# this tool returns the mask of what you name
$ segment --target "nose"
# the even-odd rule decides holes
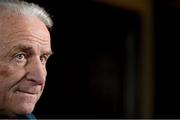
[[[44,84],[46,77],[47,74],[46,69],[42,64],[40,60],[41,59],[36,58],[35,60],[31,60],[33,61],[29,63],[29,66],[28,64],[26,69],[27,71],[26,79],[27,79],[34,82],[39,85]]]

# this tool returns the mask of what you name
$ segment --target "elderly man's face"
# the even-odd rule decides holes
[[[11,15],[0,18],[0,113],[13,116],[17,114],[26,114],[32,112],[36,103],[41,95],[44,88],[46,75],[46,70],[45,66],[48,58],[51,53],[50,36],[48,31],[44,24],[38,19],[34,17],[27,17]]]

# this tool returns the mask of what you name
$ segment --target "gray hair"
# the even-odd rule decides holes
[[[45,9],[37,5],[37,4],[25,2],[26,1],[14,0],[0,0],[0,12],[2,12],[2,9],[6,10],[8,12],[14,12],[12,13],[28,16],[34,16],[38,18],[45,24],[47,28],[52,28],[53,24],[53,22],[50,16],[45,10]]]

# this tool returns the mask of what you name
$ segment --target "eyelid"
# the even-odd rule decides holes
[[[46,53],[45,53],[41,55],[42,58],[42,56],[46,57],[47,60],[51,55],[52,54]]]
[[[22,54],[26,57],[27,57],[27,53],[20,51],[18,52],[17,52],[12,56],[15,57],[18,55]]]

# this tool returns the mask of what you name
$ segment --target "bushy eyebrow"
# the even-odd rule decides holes
[[[35,53],[33,49],[33,47],[25,45],[20,45],[22,44],[15,46],[9,51],[7,55],[13,52],[17,51],[21,51],[26,53],[30,55],[33,55],[31,54]],[[42,54],[47,55],[49,56],[53,54],[54,53],[50,50],[51,51],[42,51]]]
[[[20,45],[17,46],[16,47],[15,45],[14,50],[17,50],[28,53],[33,53],[33,48],[28,46]]]
[[[23,45],[15,45],[17,46],[13,46],[8,52],[5,57],[15,52],[19,51],[24,52],[30,54],[31,53],[32,55],[33,51],[33,48],[29,46]]]

